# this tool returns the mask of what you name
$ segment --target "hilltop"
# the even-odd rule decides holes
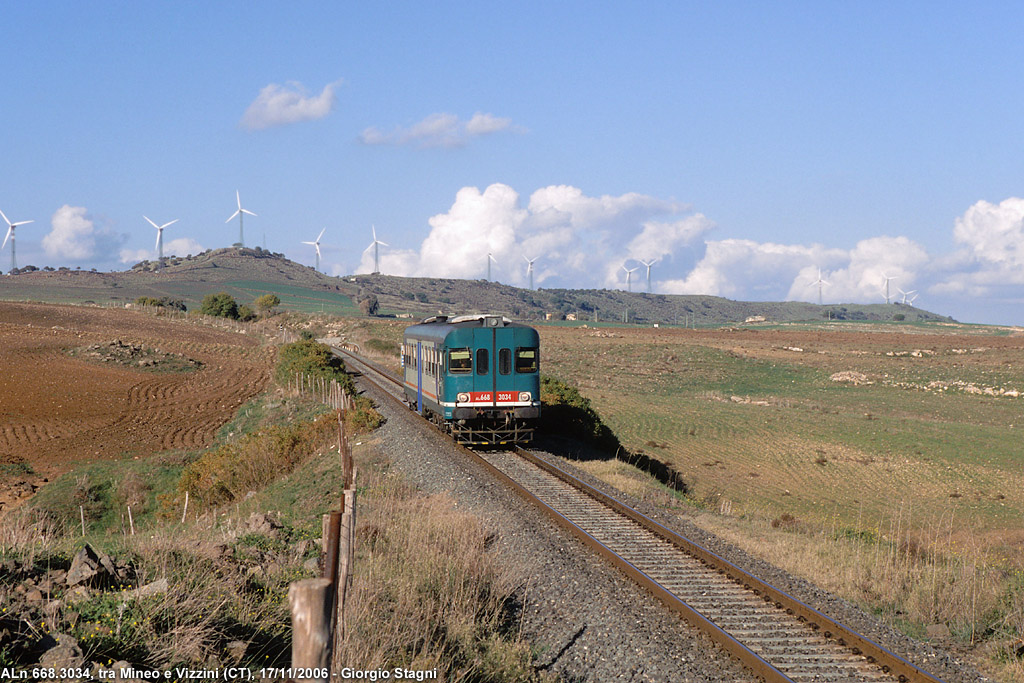
[[[194,256],[166,258],[164,268],[158,272],[154,261],[142,261],[126,271],[101,272],[29,267],[0,278],[0,299],[45,301],[67,303],[126,304],[141,296],[177,298],[195,309],[206,294],[225,291],[240,301],[248,302],[265,293],[275,293],[282,301],[282,309],[357,314],[360,300],[376,299],[379,314],[413,318],[437,313],[498,312],[522,320],[567,319],[708,326],[741,323],[748,320],[771,323],[815,320],[951,322],[951,318],[903,304],[834,304],[822,306],[804,302],[741,302],[713,296],[652,294],[602,289],[541,289],[534,291],[482,280],[401,277],[378,274],[331,277],[264,249],[233,247],[207,251]]]

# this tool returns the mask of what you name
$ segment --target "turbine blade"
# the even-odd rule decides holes
[[[34,222],[34,220],[30,220],[26,221],[16,222],[12,224],[11,223],[11,227],[16,227],[22,225],[29,224]]]
[[[162,231],[161,229],[158,229],[158,233],[154,249],[159,249],[160,243],[161,243]]]
[[[376,242],[377,242],[377,240],[375,230],[375,226],[373,225],[372,224],[371,228],[373,236],[373,241]]]
[[[321,257],[320,245],[319,244],[315,244],[316,252],[318,259]]]
[[[325,227],[324,229],[322,229],[316,240],[316,241],[318,244],[323,235],[326,229]]]
[[[248,210],[244,209],[240,209],[241,212],[252,216],[256,216],[256,214]]]
[[[300,243],[308,245],[314,245],[314,247],[316,243],[307,241],[303,241]]]
[[[234,213],[225,221],[226,223],[229,222],[240,213],[240,210]]]
[[[179,221],[181,219],[175,219],[161,226],[160,227],[161,230]]]
[[[236,199],[239,211],[240,209],[241,211],[240,195],[238,190],[236,190]]]
[[[146,216],[144,214],[144,219],[148,222],[155,228],[159,230],[161,226],[157,226],[157,224]]]
[[[13,230],[13,226],[10,226],[6,234],[2,245],[0,245],[0,250],[4,248],[7,242],[10,237]]]
[[[387,246],[385,247],[391,246],[387,243],[386,243],[378,241],[377,243],[381,245],[382,246]]]
[[[0,217],[1,215],[6,223],[10,226],[11,224],[10,220],[7,218],[5,214],[4,215],[1,209],[0,212]]]

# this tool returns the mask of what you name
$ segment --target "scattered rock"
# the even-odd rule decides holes
[[[225,647],[225,653],[228,658],[235,663],[240,663],[246,652],[248,645],[245,641],[236,640],[228,643]]]
[[[83,585],[77,585],[65,593],[64,600],[69,604],[83,600],[87,600],[91,597],[92,593],[89,588]]]
[[[279,530],[284,527],[275,517],[268,513],[252,513],[246,522],[245,529],[246,533],[257,533],[264,534],[276,539],[280,536]]]
[[[117,570],[109,556],[104,553],[96,551],[87,543],[75,556],[65,579],[68,586],[74,586],[81,584],[94,585],[103,581],[115,579],[118,575]]]
[[[842,382],[851,383],[855,385],[869,385],[874,383],[868,376],[862,373],[854,371],[840,371],[830,376],[830,380],[834,382]]]
[[[170,587],[167,578],[163,578],[124,593],[126,597],[139,598],[166,593]]]
[[[59,633],[48,636],[45,642],[52,642],[52,646],[44,652],[39,661],[40,667],[57,669],[64,668],[80,668],[85,662],[82,650],[75,639],[68,635]]]

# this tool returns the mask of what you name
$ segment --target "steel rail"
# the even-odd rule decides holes
[[[601,491],[543,457],[521,448],[514,449],[515,456],[573,491],[585,501],[594,501],[612,514],[698,562],[700,567],[672,569],[670,573],[711,593],[714,577],[723,578],[748,597],[723,594],[707,597],[705,605],[694,604],[705,598],[688,599],[653,574],[664,573],[666,561],[677,561],[648,540],[633,541],[654,555],[629,559],[619,546],[627,546],[627,528],[609,522],[604,540],[585,527],[594,525],[571,517],[597,516],[584,502],[564,500],[554,505],[536,490],[546,485],[539,482],[525,483],[494,461],[496,451],[476,451],[454,444],[456,448],[478,462],[521,497],[543,510],[551,519],[581,539],[585,544],[659,599],[694,627],[700,629],[757,675],[772,683],[792,683],[803,680],[851,680],[845,676],[858,667],[859,680],[897,680],[903,683],[942,683],[942,681],[864,636],[731,563],[697,543],[669,529],[620,500]],[[745,601],[748,612],[746,619],[770,621],[778,613],[801,625],[787,637],[766,636],[745,625],[730,625],[727,617],[710,616],[714,607],[731,602],[737,605]],[[820,655],[781,653],[760,656],[771,648],[765,644],[791,642],[794,649],[809,641],[823,641],[842,649],[847,655],[836,659],[838,664],[853,667],[826,679],[816,665],[822,664]],[[401,392],[402,382],[372,363],[347,351],[337,350],[391,384]],[[751,595],[761,607],[750,613]],[[549,498],[565,495],[549,491]],[[400,404],[402,398],[388,392]]]
[[[809,629],[849,650],[854,655],[862,656],[899,681],[941,683],[939,679],[852,629],[839,623],[812,607],[749,573],[695,542],[667,528],[621,501],[595,488],[544,458],[518,447],[516,453],[532,464],[594,499],[658,537],[663,539],[768,603],[794,617]],[[650,585],[656,582],[643,571],[630,571],[640,583],[660,597],[664,587]],[[673,595],[667,602],[672,606],[686,604]],[[687,605],[684,610],[699,612]]]

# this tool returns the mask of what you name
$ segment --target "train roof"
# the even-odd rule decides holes
[[[506,327],[534,329],[521,323],[517,323],[502,315],[478,314],[470,314],[450,317],[442,315],[433,316],[423,320],[418,324],[406,328],[405,336],[443,340],[452,330],[481,327],[486,328],[502,328]]]

